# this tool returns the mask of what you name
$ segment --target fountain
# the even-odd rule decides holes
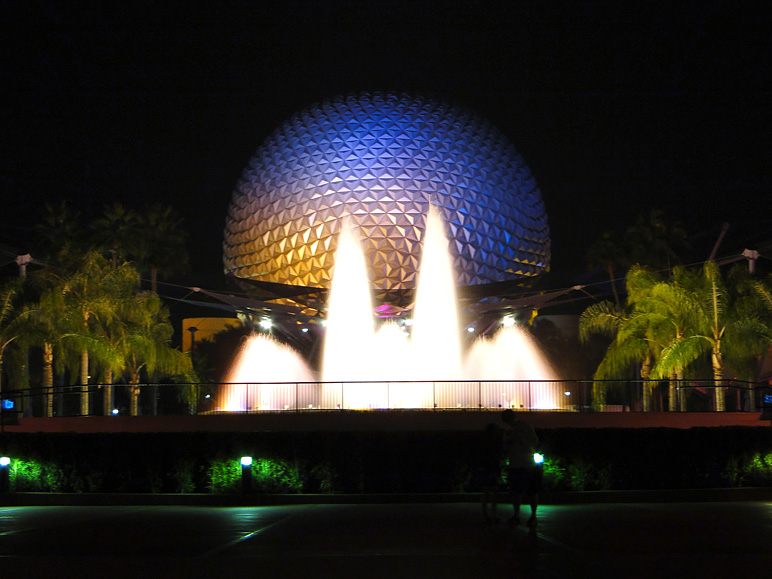
[[[492,339],[478,339],[464,359],[452,264],[440,212],[431,206],[427,220],[411,335],[390,320],[375,331],[371,293],[364,252],[350,220],[344,222],[338,244],[333,282],[329,298],[321,382],[314,382],[313,374],[299,355],[289,348],[261,335],[250,338],[234,364],[227,381],[235,384],[223,388],[220,405],[223,410],[319,408],[335,409],[484,407],[557,408],[564,391],[555,373],[527,332],[517,327],[501,328]]]

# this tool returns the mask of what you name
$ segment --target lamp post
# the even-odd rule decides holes
[[[9,457],[3,455],[0,459],[0,493],[8,492],[10,488],[10,465],[11,461]]]
[[[242,456],[240,460],[241,468],[242,492],[245,494],[251,492],[252,484],[252,464],[253,460],[251,456]]]
[[[190,326],[189,328],[188,326],[188,332],[189,330],[191,336],[190,351],[194,350],[195,340],[195,335],[198,330],[198,328],[194,326]]]

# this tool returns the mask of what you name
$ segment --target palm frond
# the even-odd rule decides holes
[[[589,306],[581,315],[579,321],[579,336],[582,341],[587,341],[592,334],[600,334],[613,337],[616,333],[621,323],[623,323],[625,316],[612,302],[604,301]]]
[[[662,379],[667,377],[673,372],[682,372],[692,363],[710,352],[713,344],[709,338],[699,335],[694,335],[676,339],[663,349],[651,373],[653,378],[658,379]]]

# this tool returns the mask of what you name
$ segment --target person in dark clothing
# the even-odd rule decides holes
[[[507,426],[504,431],[502,450],[504,458],[507,464],[507,482],[512,499],[514,513],[509,522],[510,526],[519,524],[519,513],[522,496],[525,494],[528,499],[532,513],[528,521],[529,526],[535,525],[537,520],[538,494],[541,489],[542,476],[543,472],[541,466],[534,463],[534,456],[539,440],[533,428],[528,424],[520,420],[514,410],[508,409],[502,412],[502,419]]]

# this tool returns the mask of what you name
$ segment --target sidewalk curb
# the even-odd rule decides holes
[[[422,503],[470,503],[481,502],[481,493],[362,494],[249,494],[245,495],[181,494],[81,493],[12,493],[0,494],[0,507],[25,506],[219,506],[257,506],[319,504],[399,504]],[[772,501],[772,486],[731,489],[641,490],[631,491],[545,492],[539,497],[542,505],[560,505],[606,503],[660,503]],[[497,499],[501,504],[509,501],[507,493],[499,493]]]

